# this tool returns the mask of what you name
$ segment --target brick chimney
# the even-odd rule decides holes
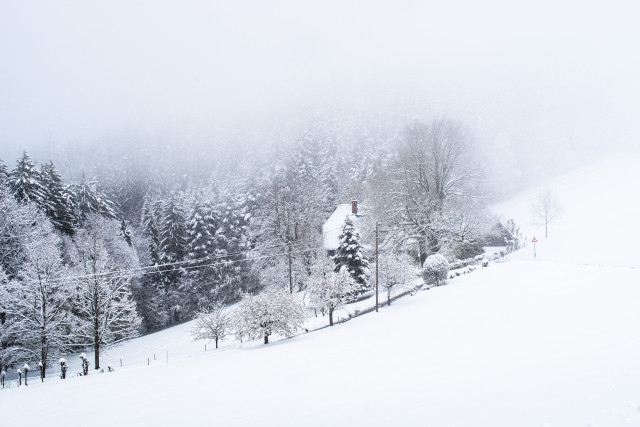
[[[358,213],[358,209],[357,200],[352,200],[352,214],[357,215]]]

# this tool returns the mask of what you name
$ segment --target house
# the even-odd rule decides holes
[[[333,256],[339,245],[339,237],[343,225],[347,217],[352,216],[356,230],[363,238],[363,234],[361,229],[363,225],[363,215],[359,211],[357,200],[353,200],[350,204],[341,204],[337,206],[335,210],[323,225],[322,229],[323,233],[323,245],[329,256]]]

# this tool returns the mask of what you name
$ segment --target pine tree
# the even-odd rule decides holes
[[[9,175],[8,168],[0,158],[0,188],[6,185],[8,185],[9,179]]]
[[[165,285],[160,269],[156,267],[148,272],[142,279],[138,286],[134,290],[134,297],[138,303],[138,307],[143,319],[143,324],[147,332],[159,329],[167,324],[169,320],[168,310],[166,304],[166,292]],[[146,197],[142,208],[141,225],[143,234],[148,240],[148,257],[150,266],[156,266],[161,264],[161,240],[159,228],[158,226],[162,211],[162,203],[159,201],[152,201],[150,197]]]
[[[142,213],[141,223],[144,235],[149,239],[149,243],[148,247],[149,257],[151,261],[151,265],[156,265],[161,263],[160,254],[160,240],[161,242],[159,227],[158,229],[159,216],[161,205],[159,202],[152,202],[147,198],[144,203]]]
[[[184,260],[186,253],[186,227],[184,211],[175,197],[171,197],[164,206],[162,218],[160,224],[160,250],[161,264],[173,264]],[[177,321],[181,321],[184,304],[178,287],[182,272],[180,265],[168,265],[160,268],[166,299],[166,305],[170,311],[172,316],[172,320]]]
[[[116,218],[116,208],[114,202],[109,199],[104,193],[97,188],[96,182],[91,181],[87,181],[83,174],[80,184],[70,186],[71,191],[73,192],[80,221],[84,221],[90,213],[94,213],[99,214],[105,218],[112,219]]]
[[[368,262],[365,257],[363,249],[359,241],[360,237],[355,228],[352,217],[347,217],[341,231],[339,238],[339,245],[334,256],[335,270],[337,273],[344,268],[348,271],[358,285],[358,294],[363,293],[369,289],[366,280],[368,273]]]
[[[161,254],[163,263],[170,263],[182,261],[186,254],[186,243],[187,239],[186,232],[186,224],[184,211],[175,197],[171,197],[164,207],[160,226],[161,246]]]
[[[238,201],[228,192],[222,192],[215,207],[215,213],[218,223],[215,235],[215,254],[217,258],[217,280],[214,298],[229,302],[236,300],[242,295],[242,286],[251,283],[246,278],[248,271],[246,263],[242,262],[245,257],[244,251],[250,247],[246,222],[248,219],[242,201]]]
[[[214,250],[215,236],[211,232],[215,233],[215,224],[212,224],[213,216],[210,207],[200,203],[196,203],[191,213],[189,221],[187,225],[187,255],[189,259],[197,260],[209,257]]]
[[[50,219],[55,228],[64,233],[70,235],[74,234],[74,224],[75,220],[73,212],[73,207],[70,203],[73,197],[65,187],[63,180],[52,161],[42,166],[41,173],[45,196],[45,200],[44,209],[46,214]]]
[[[151,332],[160,329],[169,323],[169,316],[165,306],[165,297],[164,290],[158,286],[161,282],[159,272],[151,271],[146,274],[138,281],[134,281],[131,288],[133,297],[136,302],[138,311],[142,319],[142,326],[146,332]]]
[[[35,164],[25,150],[21,159],[17,161],[16,167],[12,172],[9,178],[11,189],[15,198],[19,201],[23,202],[30,201],[36,203],[37,206],[42,207],[44,202],[45,192],[42,182],[40,173]]]
[[[187,259],[192,260],[188,264],[189,270],[186,276],[181,282],[181,290],[187,294],[190,302],[189,312],[194,312],[203,307],[208,307],[214,300],[213,291],[217,281],[217,267],[208,264],[217,262],[212,257],[215,253],[215,232],[216,228],[215,217],[209,205],[197,202],[192,210],[187,225]]]

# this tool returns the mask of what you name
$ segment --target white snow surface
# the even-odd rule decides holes
[[[640,162],[625,158],[625,170],[616,162],[603,162],[597,167],[606,172],[592,177],[590,167],[558,181],[557,192],[564,212],[546,239],[538,237],[538,257],[534,260],[531,246],[508,256],[507,260],[449,281],[446,285],[401,298],[378,313],[370,313],[337,326],[265,344],[228,342],[221,349],[204,352],[204,342],[191,343],[188,323],[132,341],[108,351],[103,364],[112,363],[117,372],[78,377],[71,375],[64,381],[52,378],[42,384],[31,376],[30,385],[0,390],[1,425],[146,425],[375,426],[597,426],[640,425],[640,341],[638,337],[640,290],[636,222],[639,208],[635,187],[640,180]],[[496,211],[517,219],[516,210],[524,215],[531,203],[524,197],[496,207]],[[169,362],[161,354],[147,366],[147,356],[169,349]],[[112,361],[120,355],[124,358],[124,368]]]
[[[640,205],[638,187],[640,183],[640,156],[634,153],[628,153],[616,157],[608,158],[571,172],[550,182],[542,182],[538,186],[492,208],[503,219],[513,218],[528,238],[529,246],[525,252],[526,256],[533,255],[532,237],[537,237],[537,255],[543,259],[589,264],[639,266],[640,258],[637,246],[640,241],[640,229],[637,224],[640,214]],[[560,207],[560,214],[549,226],[549,246],[544,238],[544,227],[534,224],[532,207],[543,188],[548,188],[554,195]]]

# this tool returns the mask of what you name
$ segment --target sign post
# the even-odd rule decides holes
[[[533,237],[532,241],[534,248],[534,259],[536,256],[536,245],[537,241],[536,237]]]

